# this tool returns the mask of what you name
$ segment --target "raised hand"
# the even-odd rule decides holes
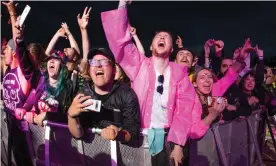
[[[80,29],[86,29],[89,22],[89,15],[91,11],[92,7],[89,8],[89,10],[87,6],[84,10],[82,17],[81,18],[79,13],[77,17],[77,18]]]
[[[255,50],[256,49],[252,48],[251,43],[251,41],[249,37],[248,39],[246,39],[244,44],[241,50],[239,58],[244,59],[248,56],[250,52]]]
[[[64,30],[67,35],[71,34],[70,33],[69,27],[68,26],[66,22],[62,22],[61,26]]]
[[[16,6],[18,6],[18,3],[14,4],[15,3],[11,0],[8,2],[2,2],[2,4],[6,6],[10,15],[16,15],[16,11],[15,10]]]
[[[24,30],[23,25],[21,28],[19,23],[21,16],[18,16],[14,26],[15,26],[15,29],[13,33],[13,38],[16,39],[22,39],[23,37],[23,28]]]
[[[183,46],[183,42],[180,36],[177,36],[176,45],[177,43],[178,48],[182,48]]]
[[[119,0],[119,4],[118,8],[124,7],[131,4],[132,0]]]
[[[236,48],[233,55],[233,59],[236,59],[240,54],[242,47],[238,47],[240,48]]]
[[[224,42],[221,40],[216,40],[218,41],[214,41],[215,49],[216,53],[220,53],[224,47]]]
[[[259,58],[263,58],[263,50],[262,50],[258,48],[258,45],[256,45],[255,49],[256,53]]]
[[[56,35],[60,36],[58,37],[63,37],[67,39],[66,32],[64,28],[60,28],[56,33]]]
[[[207,40],[204,46],[205,56],[205,57],[209,57],[210,53],[210,47],[213,46],[214,42],[214,39],[210,39],[208,40]]]
[[[132,36],[136,35],[136,28],[132,27],[130,28],[130,32]]]

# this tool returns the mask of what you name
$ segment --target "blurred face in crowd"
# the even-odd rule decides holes
[[[14,57],[16,53],[12,49],[8,44],[4,52],[5,56],[5,63],[8,67],[9,66],[12,64],[13,60]]]
[[[209,95],[211,93],[212,87],[214,82],[213,75],[209,70],[205,69],[202,70],[197,73],[197,76],[194,82],[193,83],[194,87],[203,95]]]
[[[65,54],[69,61],[74,61],[75,59],[74,60],[75,56],[75,50],[72,48],[65,48],[64,50],[64,54]]]
[[[244,78],[244,87],[243,87],[245,91],[250,92],[254,89],[255,85],[255,80],[254,76],[253,76],[249,74],[249,75],[246,76],[246,78]]]
[[[159,32],[154,36],[150,49],[152,51],[152,55],[155,56],[164,58],[168,58],[173,51],[172,36],[167,32]]]
[[[176,56],[175,62],[180,64],[184,64],[183,65],[188,67],[189,68],[190,68],[195,65],[195,62],[193,60],[193,56],[191,52],[187,50],[182,50],[178,52]]]
[[[61,61],[59,59],[51,58],[52,59],[48,60],[47,64],[47,68],[49,77],[54,78],[52,79],[57,79],[59,75],[59,73],[61,66]]]
[[[116,67],[116,71],[115,78],[113,79],[118,80],[119,80],[120,77],[122,77],[122,73],[121,69],[118,65],[117,63],[115,66]]]
[[[222,74],[226,74],[225,73],[228,69],[229,68],[232,66],[233,62],[233,60],[231,59],[223,59],[221,63],[220,73],[221,71]]]
[[[28,48],[29,52],[29,56],[31,60],[34,65],[39,66],[42,62],[42,61],[45,57],[44,51],[45,52],[44,48],[39,44],[35,43],[30,43],[32,44],[29,44]]]
[[[115,75],[116,69],[114,65],[113,67],[113,62],[103,55],[102,54],[98,54],[93,57],[94,58],[89,60],[90,70],[90,75],[93,81],[95,86],[100,87],[100,88],[105,86],[113,82]]]

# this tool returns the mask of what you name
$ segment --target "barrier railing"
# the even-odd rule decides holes
[[[99,134],[101,130],[95,128],[89,129],[82,140],[77,140],[72,137],[68,129],[67,124],[62,124],[48,121],[44,121],[44,127],[32,124],[29,124],[29,128],[28,132],[31,141],[27,141],[30,151],[32,151],[31,156],[34,165],[43,165],[47,166],[56,165],[67,165],[65,166],[85,165],[118,166],[116,165],[131,166],[135,165],[144,166],[150,166],[150,158],[148,154],[148,148],[144,141],[144,136],[141,135],[138,140],[128,145],[113,141],[108,141],[102,138]],[[203,138],[199,140],[191,140],[190,153],[189,157],[190,165],[203,165],[218,166],[223,165],[227,166],[238,165],[253,165],[256,154],[260,165],[262,165],[261,155],[256,138],[258,133],[258,125],[260,121],[260,114],[261,110],[257,110],[249,117],[243,120],[237,121],[227,122],[223,124],[214,124],[211,127]],[[2,135],[2,149],[7,148],[7,133],[3,127],[5,124],[4,117],[2,117],[1,133]],[[2,160],[6,160],[6,158],[2,150]]]
[[[198,140],[192,140],[190,147],[190,165],[196,166],[199,165],[205,165],[216,166],[221,165],[228,166],[237,165],[250,166],[254,164],[255,158],[255,154],[257,154],[259,165],[263,165],[258,143],[257,141],[258,133],[258,129],[259,123],[261,119],[261,110],[256,110],[248,118],[241,120],[235,120],[230,122],[226,122],[222,124],[217,123],[212,125],[204,137]]]

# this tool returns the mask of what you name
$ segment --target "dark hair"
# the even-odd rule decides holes
[[[253,70],[250,71],[243,76],[239,84],[239,88],[242,89],[244,88],[245,79],[249,76],[250,76],[255,78],[255,74]],[[255,86],[253,90],[254,92],[254,90],[256,86]]]
[[[170,56],[170,61],[174,61],[176,58],[178,53],[183,50],[189,51],[192,55],[193,56],[192,60],[193,62],[196,56],[197,58],[197,56],[193,50],[186,48],[180,48],[176,49],[176,51],[172,54],[174,55]]]
[[[38,64],[36,65],[40,66],[42,62],[45,58],[46,57],[45,53],[45,49],[38,43],[30,43],[27,47],[28,52],[29,50],[30,56],[35,56],[35,57],[37,61],[35,62],[31,62],[34,64]]]

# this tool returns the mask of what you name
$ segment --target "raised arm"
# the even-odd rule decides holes
[[[61,26],[65,31],[66,35],[67,36],[70,43],[71,48],[74,48],[78,54],[80,54],[80,50],[78,45],[74,37],[70,31],[68,26],[67,23],[62,23]]]
[[[127,12],[127,8],[125,7],[124,7],[119,8],[119,9],[101,13],[102,22],[107,40],[110,48],[115,58],[115,59],[120,65],[126,73],[129,78],[133,81],[138,73],[142,62],[146,57],[140,53],[135,45],[132,41],[132,37],[130,33],[130,25],[128,19]],[[120,3],[125,3],[125,1],[121,0]],[[125,5],[120,5],[123,6]]]
[[[145,55],[145,51],[141,42],[140,41],[136,32],[136,28],[132,27],[131,26],[130,32],[136,44],[138,50],[141,54]]]
[[[15,33],[15,23],[17,19],[17,15],[16,11],[15,7],[16,9],[17,4],[13,4],[15,3],[11,0],[7,3],[8,2],[2,2],[2,4],[6,6],[8,10],[10,17],[11,24],[12,28],[12,32]]]
[[[57,42],[60,37],[66,37],[65,34],[66,33],[64,29],[65,28],[60,28],[55,34],[49,43],[45,52],[45,53],[48,57],[54,49],[55,46]]]
[[[82,17],[81,18],[79,13],[77,17],[77,18],[79,26],[81,31],[82,41],[83,57],[83,59],[81,60],[87,61],[87,56],[90,49],[90,45],[87,29],[87,27],[89,23],[89,15],[92,8],[90,6],[89,10],[87,6],[84,10]]]

